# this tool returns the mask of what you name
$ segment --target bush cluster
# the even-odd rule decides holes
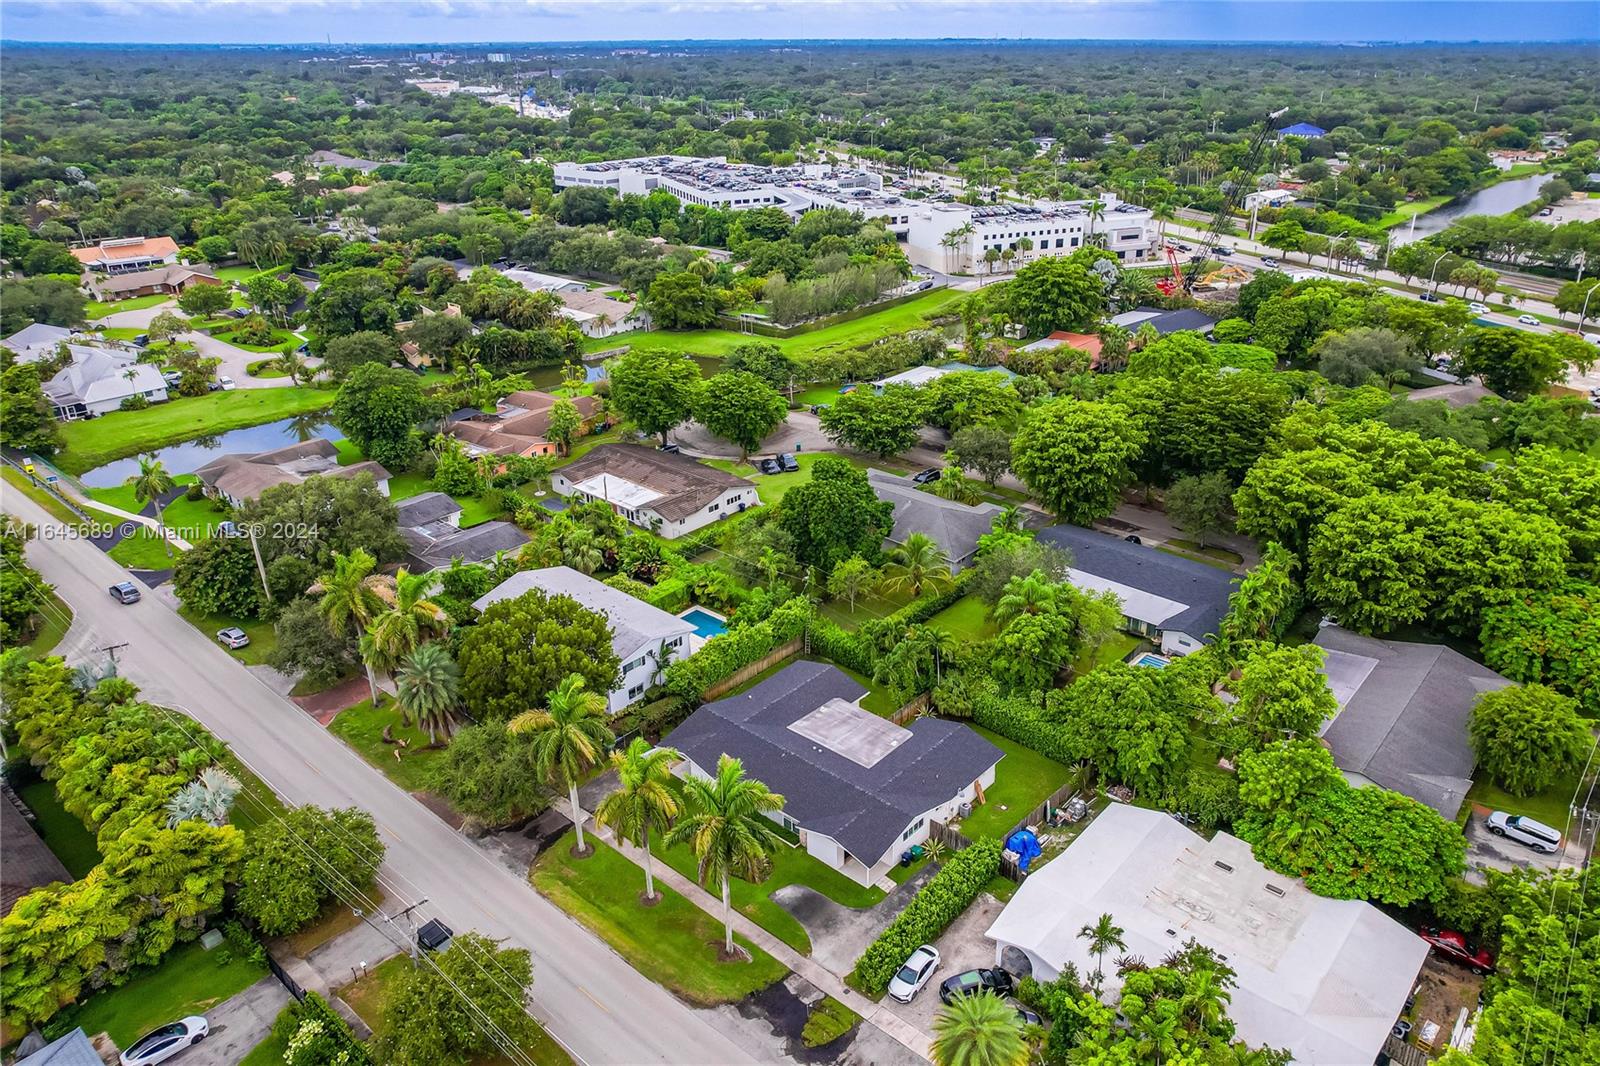
[[[693,656],[673,662],[665,672],[665,688],[671,694],[685,700],[697,702],[706,690],[746,666],[759,660],[781,645],[797,637],[804,631],[812,616],[810,603],[801,597],[780,606],[763,622],[733,630],[712,638]]]
[[[874,997],[882,994],[892,976],[918,946],[934,941],[972,902],[999,870],[1001,847],[999,840],[983,839],[954,855],[914,897],[910,903],[867,949],[858,960],[852,976],[857,987]]]
[[[1058,761],[1069,764],[1077,761],[1076,755],[1067,744],[1059,727],[1045,718],[1041,693],[1004,695],[990,682],[978,686],[972,700],[971,718],[974,723]]]

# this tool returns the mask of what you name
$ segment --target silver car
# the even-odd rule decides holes
[[[207,1020],[204,1016],[190,1016],[164,1026],[142,1037],[120,1054],[119,1066],[155,1066],[172,1058],[187,1048],[204,1040],[210,1030]]]
[[[940,953],[933,946],[925,944],[916,949],[886,986],[889,996],[902,1003],[909,1003],[916,993],[928,983],[940,963]]]

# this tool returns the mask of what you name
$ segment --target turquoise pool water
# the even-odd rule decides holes
[[[704,639],[710,638],[726,632],[726,625],[725,621],[713,614],[701,608],[696,607],[678,616],[694,625],[697,635]]]
[[[1158,669],[1163,668],[1168,664],[1170,660],[1163,656],[1147,652],[1139,656],[1139,658],[1133,661],[1132,665],[1139,666],[1150,667]]]

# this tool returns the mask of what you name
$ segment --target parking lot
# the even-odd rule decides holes
[[[1544,854],[1511,840],[1491,834],[1485,826],[1486,810],[1475,809],[1469,818],[1465,830],[1468,848],[1466,858],[1466,877],[1469,882],[1480,884],[1486,883],[1485,869],[1490,868],[1508,871],[1524,868],[1540,870],[1554,870],[1563,860],[1563,853]],[[1567,843],[1569,850],[1575,846],[1570,839]],[[1572,858],[1581,861],[1580,854]]]
[[[976,968],[992,968],[995,964],[995,947],[984,934],[1005,906],[987,893],[980,893],[977,899],[945,932],[935,943],[941,957],[940,963],[930,980],[909,1004],[902,1004],[886,996],[881,1001],[892,1013],[931,1034],[934,1018],[940,1005],[938,987],[944,980],[963,971]]]
[[[1551,206],[1551,215],[1535,215],[1535,220],[1555,226],[1572,221],[1585,222],[1600,220],[1600,198],[1587,196],[1578,192]]]

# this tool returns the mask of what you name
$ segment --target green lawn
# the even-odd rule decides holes
[[[120,565],[133,570],[158,571],[173,568],[182,551],[163,540],[156,531],[141,525],[133,536],[125,537],[108,552],[109,557]]]
[[[248,343],[238,339],[238,333],[214,334],[215,339],[247,351],[262,353],[279,353],[286,344],[299,344],[290,330],[272,329],[272,342],[264,345]]]
[[[70,607],[53,592],[48,592],[47,597],[49,604],[40,614],[42,618],[38,631],[26,646],[30,659],[40,659],[52,653],[68,631],[73,617]]]
[[[65,810],[58,797],[52,782],[40,779],[24,786],[17,791],[36,818],[36,828],[48,847],[61,861],[73,878],[80,879],[102,861],[95,837],[78,818]]]
[[[258,270],[254,265],[243,264],[215,269],[216,276],[224,281],[229,282],[245,283],[263,273],[277,273],[289,269],[292,264],[287,263],[280,265]]]
[[[326,408],[334,401],[334,391],[303,388],[273,388],[214,392],[200,397],[180,398],[139,411],[116,412],[102,417],[69,422],[61,427],[63,449],[55,463],[68,473],[79,474],[107,462],[168,445]]]
[[[240,1062],[239,1066],[283,1066],[288,1047],[288,1039],[269,1034],[267,1039],[250,1051]]]
[[[956,825],[969,838],[1000,837],[1009,832],[1027,813],[1075,776],[1074,769],[986,729],[972,725],[973,730],[1006,753],[997,766],[995,784],[985,790],[985,804],[976,807],[971,815]]]
[[[220,507],[210,497],[192,501],[183,496],[179,496],[168,504],[162,513],[164,524],[192,543],[211,535],[217,525],[228,518],[231,510],[224,505]],[[186,475],[177,479],[181,483],[187,478],[192,480],[192,476]]]
[[[1234,570],[1234,564],[1210,554],[1199,554],[1171,546],[1174,543],[1170,541],[1156,546],[1158,550],[1176,556],[1205,564],[1212,567],[1230,572]]]
[[[626,345],[631,348],[688,352],[702,356],[724,357],[735,347],[754,340],[774,343],[792,357],[803,359],[809,355],[859,347],[886,336],[897,335],[926,326],[928,317],[946,311],[966,294],[954,290],[938,289],[910,301],[858,319],[788,338],[770,338],[717,329],[676,332],[664,331],[637,331],[586,341],[585,350],[596,351]]]
[[[364,977],[338,990],[337,994],[376,1034],[382,1031],[385,1021],[386,1002],[390,991],[412,964],[408,956],[400,954],[372,968]],[[521,1049],[536,1066],[572,1066],[573,1061],[561,1047],[541,1029],[538,1038]],[[270,1039],[244,1060],[244,1066],[268,1065],[279,1066],[283,1060],[281,1054],[276,1060],[267,1057],[255,1058],[256,1053],[271,1044]],[[512,1060],[499,1055],[474,1059],[471,1066],[512,1066]]]
[[[663,899],[655,907],[642,907],[638,898],[643,890],[643,872],[603,842],[587,837],[596,851],[587,859],[574,859],[569,855],[570,837],[565,835],[539,855],[529,874],[535,888],[598,935],[643,975],[694,1004],[706,1006],[736,1002],[786,976],[787,968],[740,937],[735,938],[749,955],[749,961],[721,962],[718,958],[724,931],[717,921],[671,889],[657,885]]]
[[[1514,796],[1499,787],[1485,774],[1481,774],[1467,794],[1467,802],[1462,808],[1463,821],[1474,804],[1514,814],[1522,814],[1560,830],[1568,823],[1569,807],[1578,785],[1577,774],[1558,781],[1546,789],[1527,797]]]
[[[810,480],[812,467],[821,453],[800,453],[795,456],[800,469],[796,472],[767,475],[761,474],[755,466],[731,460],[715,459],[703,460],[705,464],[750,480],[755,484],[761,502],[766,505],[776,505],[790,488]]]
[[[1240,554],[1224,547],[1213,545],[1202,546],[1199,542],[1178,538],[1172,538],[1165,542],[1169,545],[1191,555],[1202,556],[1220,562],[1225,562],[1232,566],[1242,564],[1244,559]]]
[[[494,508],[485,497],[452,497],[462,509],[460,524],[461,528],[468,528],[504,516],[504,512]],[[396,502],[434,490],[430,480],[417,473],[405,472],[393,475],[389,482],[389,498]],[[362,461],[363,457],[359,449],[346,438],[335,442],[340,465],[349,465]]]
[[[156,306],[173,300],[172,296],[165,294],[152,294],[118,301],[108,302],[96,300],[88,301],[85,307],[85,318],[91,322],[117,312],[137,310]]]
[[[246,632],[250,639],[250,644],[240,650],[224,649],[234,658],[247,665],[262,665],[276,646],[276,634],[272,623],[257,619],[247,619],[231,616],[201,614],[188,607],[182,607],[179,612],[182,617],[209,638],[215,640],[217,631],[230,626],[236,626]]]
[[[224,945],[208,953],[195,941],[174,948],[159,965],[139,973],[121,986],[96,993],[71,1013],[70,1024],[81,1027],[89,1035],[105,1031],[122,1048],[157,1026],[188,1015],[199,1014],[238,993],[269,973],[266,966],[238,957]]]
[[[1452,197],[1448,195],[1440,195],[1398,204],[1395,209],[1374,220],[1373,224],[1380,227],[1390,228],[1403,223],[1408,223],[1413,216],[1427,213],[1449,202]]]
[[[39,485],[32,484],[23,472],[8,465],[0,468],[0,478],[11,488],[30,499],[50,514],[53,519],[68,525],[77,525],[80,521],[77,515],[49,490]]]
[[[848,629],[855,629],[865,622],[889,615],[912,602],[913,597],[907,589],[892,593],[882,594],[875,593],[858,599],[853,610],[845,600],[834,600],[823,605],[820,610],[823,616]]]
[[[382,707],[374,709],[368,699],[343,711],[330,724],[329,729],[400,787],[412,792],[428,790],[432,765],[443,756],[443,749],[427,749],[428,735],[414,727],[404,724],[392,696],[386,696]],[[384,726],[392,726],[391,735],[408,743],[405,748],[383,742],[382,733]]]
[[[1111,635],[1096,649],[1079,655],[1071,665],[1074,678],[1080,677],[1096,668],[1114,662],[1125,660],[1143,641],[1139,638],[1119,631]]]
[[[928,620],[928,625],[946,630],[960,641],[973,643],[991,638],[998,632],[998,627],[988,618],[989,606],[976,594],[968,594]]]

